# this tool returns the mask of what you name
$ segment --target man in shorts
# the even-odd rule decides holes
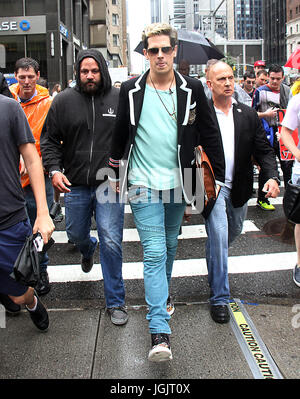
[[[10,277],[16,259],[27,237],[32,233],[40,232],[46,245],[54,229],[53,223],[49,215],[46,199],[44,176],[41,160],[35,147],[35,142],[26,117],[19,104],[14,100],[0,94],[0,118],[1,130],[0,135],[1,139],[0,156],[0,179],[1,183],[0,200],[0,293],[8,296],[15,304],[20,305],[24,304],[29,312],[31,319],[38,329],[47,330],[49,323],[47,311],[35,293],[33,287],[28,287],[16,281]],[[24,192],[21,185],[19,168],[20,154],[23,157],[31,182],[37,206],[37,216],[32,230],[25,208]]]

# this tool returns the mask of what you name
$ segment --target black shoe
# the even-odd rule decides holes
[[[50,292],[51,287],[49,281],[49,277],[47,271],[44,271],[40,273],[41,278],[35,289],[39,296],[40,295],[45,295]]]
[[[27,310],[34,324],[39,330],[43,331],[47,331],[47,330],[49,326],[49,319],[48,314],[46,309],[42,303],[39,299],[38,296],[35,296],[37,301],[36,311],[31,311],[26,307]]]
[[[82,255],[81,262],[81,267],[83,271],[83,272],[87,273],[90,272],[93,266],[94,262],[94,256],[92,256],[89,258],[84,258]]]
[[[116,325],[123,325],[127,323],[128,319],[128,315],[125,307],[123,306],[118,306],[120,307],[107,308],[107,311],[110,316],[111,322]]]
[[[53,202],[53,203],[50,209],[49,213],[52,219],[56,222],[61,222],[63,219],[62,209],[60,203],[58,202]]]
[[[227,305],[211,305],[210,308],[210,313],[213,320],[218,323],[228,323],[230,319],[230,316],[229,311]]]
[[[19,314],[21,310],[21,306],[17,304],[16,304],[10,299],[8,295],[4,294],[0,294],[0,303],[4,306],[6,311],[11,314],[15,314],[13,315]]]
[[[169,338],[169,334],[162,333],[158,333],[156,334],[151,334],[152,346],[148,356],[148,360],[154,362],[161,362],[165,361],[172,360],[172,355]]]

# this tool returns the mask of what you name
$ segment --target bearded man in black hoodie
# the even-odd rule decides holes
[[[105,170],[108,160],[112,135],[118,103],[119,90],[113,87],[105,59],[100,52],[94,49],[79,51],[76,68],[76,87],[63,90],[53,101],[41,137],[41,149],[44,166],[49,173],[54,187],[64,194],[66,221],[66,229],[68,237],[79,249],[81,253],[81,266],[83,271],[87,273],[92,269],[94,261],[93,257],[97,244],[97,239],[90,235],[91,219],[93,215],[96,221],[99,240],[106,306],[112,322],[117,325],[125,324],[129,318],[125,306],[125,293],[122,275],[122,248],[124,209],[124,205],[119,202],[118,194],[112,191],[107,181]]]

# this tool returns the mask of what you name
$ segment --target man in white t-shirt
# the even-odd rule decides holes
[[[296,94],[290,101],[287,108],[285,116],[282,122],[281,139],[284,144],[292,153],[295,157],[295,160],[292,171],[292,177],[291,179],[293,184],[300,185],[300,139],[297,147],[291,135],[296,128],[298,128],[298,136],[300,131],[300,94]],[[300,288],[300,224],[296,224],[294,232],[295,236],[295,240],[297,251],[297,263],[294,269],[293,275],[293,279],[296,285]]]

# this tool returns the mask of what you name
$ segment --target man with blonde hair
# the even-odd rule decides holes
[[[161,23],[148,26],[143,33],[144,55],[150,64],[150,68],[145,74],[125,82],[121,85],[118,111],[112,144],[110,163],[112,170],[110,178],[112,185],[122,194],[127,188],[125,183],[128,176],[128,197],[144,252],[144,276],[145,296],[149,309],[147,316],[152,342],[152,347],[147,358],[151,361],[164,361],[172,359],[169,337],[171,333],[168,321],[175,308],[168,299],[172,269],[177,247],[177,239],[186,204],[192,204],[194,197],[193,163],[195,146],[201,144],[209,157],[218,181],[224,182],[224,160],[220,137],[210,112],[202,85],[199,80],[182,75],[174,70],[173,65],[177,50],[177,33],[170,25]],[[126,165],[125,171],[121,168],[122,164]]]

